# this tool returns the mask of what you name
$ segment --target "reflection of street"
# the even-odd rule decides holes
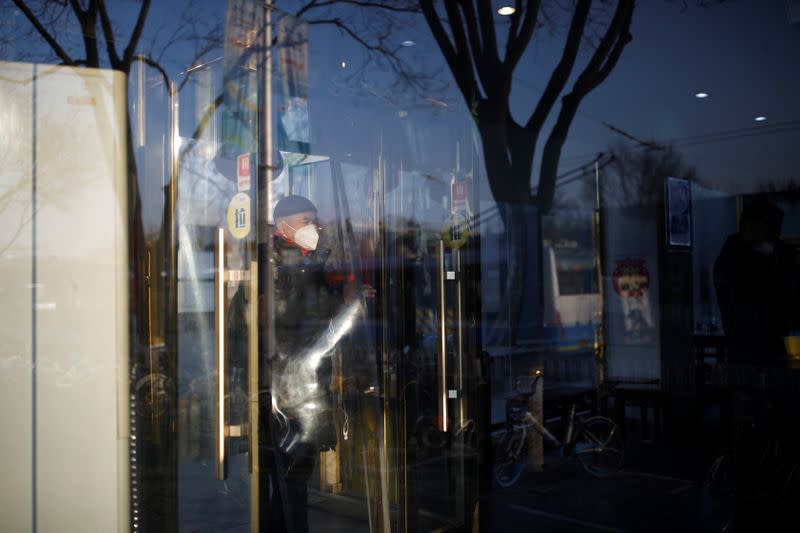
[[[589,476],[578,465],[562,460],[556,450],[551,450],[546,458],[544,471],[537,473],[526,473],[514,487],[505,490],[494,485],[488,512],[489,531],[537,531],[560,532],[607,531],[701,531],[704,523],[699,504],[701,495],[699,485],[691,481],[662,474],[656,459],[660,452],[654,450],[645,458],[633,458],[636,464],[628,466],[611,478],[599,479]],[[232,481],[226,483],[213,481],[213,464],[200,462],[183,464],[181,471],[185,483],[182,516],[191,519],[183,525],[190,531],[245,531],[249,528],[241,519],[249,503],[249,488]],[[370,531],[364,512],[364,498],[346,494],[334,495],[311,488],[309,492],[309,515],[310,531],[341,532]],[[449,453],[430,451],[410,466],[409,471],[419,481],[418,492],[426,495],[426,501],[420,502],[418,530],[426,531],[442,527],[446,522],[447,510],[450,504],[447,488],[438,486],[440,480],[435,475],[448,460]],[[231,457],[231,471],[246,473],[246,454]],[[225,506],[204,506],[202,502],[216,499],[223,495],[219,491],[225,491]]]
[[[633,472],[621,472],[612,479],[596,479],[582,473],[572,465],[555,465],[509,489],[493,489],[489,531],[531,531],[568,532],[603,531],[613,532],[636,531],[689,531],[702,530],[701,518],[694,511],[699,492],[694,483],[685,480]]]
[[[611,477],[601,479],[590,476],[573,462],[565,461],[555,449],[550,449],[545,458],[545,465],[542,472],[526,472],[513,487],[505,489],[493,485],[488,531],[526,531],[569,532],[598,531],[692,531],[703,530],[706,518],[699,512],[700,484],[674,476],[663,462],[663,451],[654,448],[643,452],[634,452],[621,470]],[[629,432],[625,450],[642,450],[642,442],[631,436],[636,432]]]

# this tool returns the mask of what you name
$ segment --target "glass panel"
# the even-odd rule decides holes
[[[342,36],[280,13],[276,58],[278,75],[274,85],[277,139],[283,167],[271,184],[274,273],[274,353],[269,355],[274,409],[272,433],[278,502],[273,495],[271,511],[290,518],[299,528],[360,530],[464,528],[473,521],[477,472],[475,370],[477,339],[474,281],[478,263],[469,210],[475,190],[465,175],[443,172],[435,178],[427,174],[412,121],[399,119],[394,108],[372,98],[355,102],[339,97],[340,107],[324,105],[340,82],[336,76],[311,75],[327,71],[332,60],[344,70],[349,63],[336,54],[337,47],[351,47]],[[312,202],[315,220],[289,220],[282,206],[299,202],[298,195]],[[297,229],[310,222],[318,224],[319,240],[313,251],[303,250]],[[357,131],[347,138],[331,133],[337,124],[346,125],[353,112],[359,117]],[[450,208],[451,180],[464,187],[457,211]],[[315,359],[320,338],[338,341]],[[341,316],[352,316],[347,333],[339,335]],[[320,364],[313,375],[296,361],[311,361]],[[309,74],[304,65],[320,66]]]
[[[251,433],[251,399],[257,396],[257,339],[256,201],[258,188],[258,73],[263,71],[265,47],[257,41],[264,38],[264,6],[255,2],[233,2],[203,12],[224,22],[214,33],[194,18],[197,50],[170,56],[181,63],[179,73],[146,55],[133,62],[128,79],[132,154],[141,204],[136,206],[140,233],[133,232],[133,264],[137,279],[133,297],[135,302],[132,425],[135,441],[131,461],[137,471],[132,480],[134,524],[143,530],[163,528],[192,531],[249,530],[257,523],[257,456]],[[151,15],[178,24],[171,9],[159,5]]]
[[[177,240],[178,450],[178,506],[179,528],[194,531],[234,530],[247,532],[258,526],[260,456],[258,446],[259,351],[257,330],[259,269],[257,256],[259,168],[263,168],[259,143],[263,79],[267,39],[263,5],[257,2],[229,2],[225,16],[225,38],[220,57],[191,67],[192,76],[181,90],[181,114],[174,149],[177,155],[178,179],[176,218]]]
[[[800,258],[798,2],[652,1],[550,2],[289,0],[179,0],[168,2],[14,0],[0,3],[0,380],[0,530],[88,529],[101,531],[420,530],[778,530],[800,492],[796,450],[800,441]]]
[[[305,530],[308,523],[330,523],[346,529],[368,529],[371,523],[384,519],[382,503],[387,489],[381,463],[383,452],[380,388],[378,378],[375,345],[375,323],[368,320],[369,309],[374,305],[365,300],[366,279],[362,248],[369,246],[364,230],[370,227],[359,215],[351,216],[350,206],[356,203],[347,182],[363,188],[368,172],[346,181],[336,165],[325,156],[295,158],[296,153],[285,152],[283,172],[271,182],[274,202],[268,235],[273,246],[268,260],[274,276],[272,297],[274,350],[269,356],[272,398],[270,477],[271,492],[270,522],[278,531],[285,527]],[[318,235],[318,241],[304,239],[300,230]]]

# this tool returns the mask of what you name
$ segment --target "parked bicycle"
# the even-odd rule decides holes
[[[796,452],[798,443],[791,415],[781,411],[764,397],[764,391],[748,390],[738,401],[763,402],[758,416],[755,411],[744,412],[744,405],[736,422],[736,434],[730,448],[725,450],[714,460],[706,474],[703,485],[705,530],[725,533],[736,531],[751,530],[754,522],[760,530],[777,530],[780,524],[795,516],[796,503],[800,494],[800,464]],[[755,409],[751,403],[746,408]]]
[[[615,473],[621,467],[623,456],[623,438],[618,426],[611,419],[600,416],[585,418],[576,413],[576,407],[573,403],[570,409],[563,441],[554,436],[528,409],[528,401],[535,391],[541,372],[531,378],[518,378],[516,387],[519,397],[523,401],[509,405],[507,409],[507,420],[508,428],[495,449],[494,464],[494,478],[501,487],[509,487],[516,483],[523,471],[528,457],[529,436],[534,430],[554,445],[560,447],[563,456],[576,458],[587,473],[597,477],[606,477]],[[529,384],[526,391],[520,391],[520,384],[527,380]]]

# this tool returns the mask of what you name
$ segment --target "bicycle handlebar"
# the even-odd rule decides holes
[[[526,393],[530,394],[534,392],[537,384],[543,375],[543,372],[540,370],[536,370],[533,376],[518,376],[515,381],[515,390],[518,392]],[[528,390],[523,391],[520,386],[522,380],[528,380]]]

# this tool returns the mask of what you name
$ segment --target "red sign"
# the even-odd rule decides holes
[[[248,153],[237,156],[237,177],[238,191],[241,192],[250,190],[251,184],[251,167],[250,154]]]

